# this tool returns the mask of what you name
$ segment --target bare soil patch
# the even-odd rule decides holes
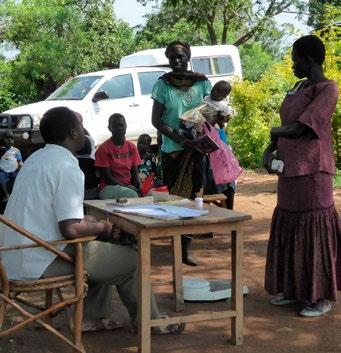
[[[235,209],[252,215],[253,219],[245,224],[244,282],[248,285],[250,293],[245,297],[244,344],[237,347],[230,344],[227,337],[230,332],[230,324],[217,321],[202,322],[188,325],[184,333],[177,336],[160,336],[152,338],[152,353],[222,353],[226,352],[241,353],[289,353],[304,352],[315,353],[319,352],[328,353],[341,352],[341,305],[336,303],[332,313],[317,319],[305,319],[298,316],[298,307],[279,308],[269,305],[269,295],[263,290],[265,260],[268,236],[272,213],[276,202],[276,177],[260,172],[245,172],[239,182],[235,202]],[[195,254],[201,261],[201,265],[194,268],[184,266],[184,275],[210,279],[229,277],[230,260],[226,253],[230,254],[230,242],[227,236],[216,235],[213,239],[201,238],[195,239],[193,247]],[[137,338],[129,332],[129,319],[116,294],[113,300],[118,319],[123,320],[126,327],[115,331],[84,335],[83,342],[88,353],[118,353],[137,352]],[[0,353],[55,353],[71,351],[63,343],[35,326],[26,331],[22,331],[14,336],[0,339]],[[171,250],[167,242],[160,242],[152,246],[153,258],[153,277],[157,280],[169,280],[171,275]],[[162,309],[171,314],[172,302],[170,287],[156,287],[157,298]],[[186,313],[202,311],[208,308],[222,309],[226,302],[190,304],[186,306]],[[334,192],[337,209],[341,212],[341,190],[337,188]],[[59,315],[58,319],[61,329],[65,330],[65,315]]]

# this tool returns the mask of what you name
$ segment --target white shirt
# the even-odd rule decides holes
[[[9,219],[46,241],[51,241],[63,239],[58,226],[58,222],[68,219],[80,219],[84,217],[83,210],[84,188],[84,175],[80,169],[77,160],[70,151],[58,145],[48,144],[45,147],[35,152],[26,160],[18,175],[4,214]],[[10,279],[22,279],[39,278],[57,255],[40,248],[2,252],[2,260]],[[0,242],[5,246],[11,246],[31,243],[32,241],[5,226],[0,235]],[[58,247],[63,250],[65,245]]]
[[[234,112],[230,104],[228,99],[224,99],[220,101],[216,101],[212,100],[210,96],[205,96],[203,100],[204,100],[205,103],[219,111],[223,112],[226,115],[233,115],[234,113]]]
[[[16,148],[12,146],[3,154],[3,155],[0,160],[0,169],[5,172],[7,173],[11,173],[16,171],[18,167],[18,161],[22,160],[20,151]]]

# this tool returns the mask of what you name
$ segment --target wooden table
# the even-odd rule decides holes
[[[162,220],[120,213],[111,213],[113,206],[106,204],[111,200],[90,200],[84,202],[86,213],[94,216],[98,219],[108,218],[121,229],[135,236],[138,241],[139,281],[139,316],[138,341],[140,353],[151,353],[151,327],[181,322],[194,322],[217,319],[231,319],[231,339],[233,344],[240,345],[243,341],[243,243],[242,222],[251,219],[250,215],[209,205],[203,207],[209,211],[207,215],[192,219]],[[232,239],[232,286],[231,309],[217,312],[210,311],[203,313],[165,319],[151,319],[151,308],[150,304],[151,286],[150,274],[151,270],[151,240],[157,238],[171,238],[173,253],[173,285],[175,296],[175,311],[183,310],[184,304],[182,282],[181,234],[202,234],[211,232],[226,234],[230,232]]]

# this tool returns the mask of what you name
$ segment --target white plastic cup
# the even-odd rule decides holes
[[[195,198],[196,209],[197,208],[198,208],[202,209],[203,207],[203,198],[199,197]]]

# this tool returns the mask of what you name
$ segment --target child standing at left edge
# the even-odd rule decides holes
[[[14,140],[14,134],[10,131],[6,131],[2,137],[1,145],[0,150],[0,183],[2,190],[4,194],[4,203],[9,199],[8,182],[15,179],[22,164],[22,157],[19,149],[13,146]]]

